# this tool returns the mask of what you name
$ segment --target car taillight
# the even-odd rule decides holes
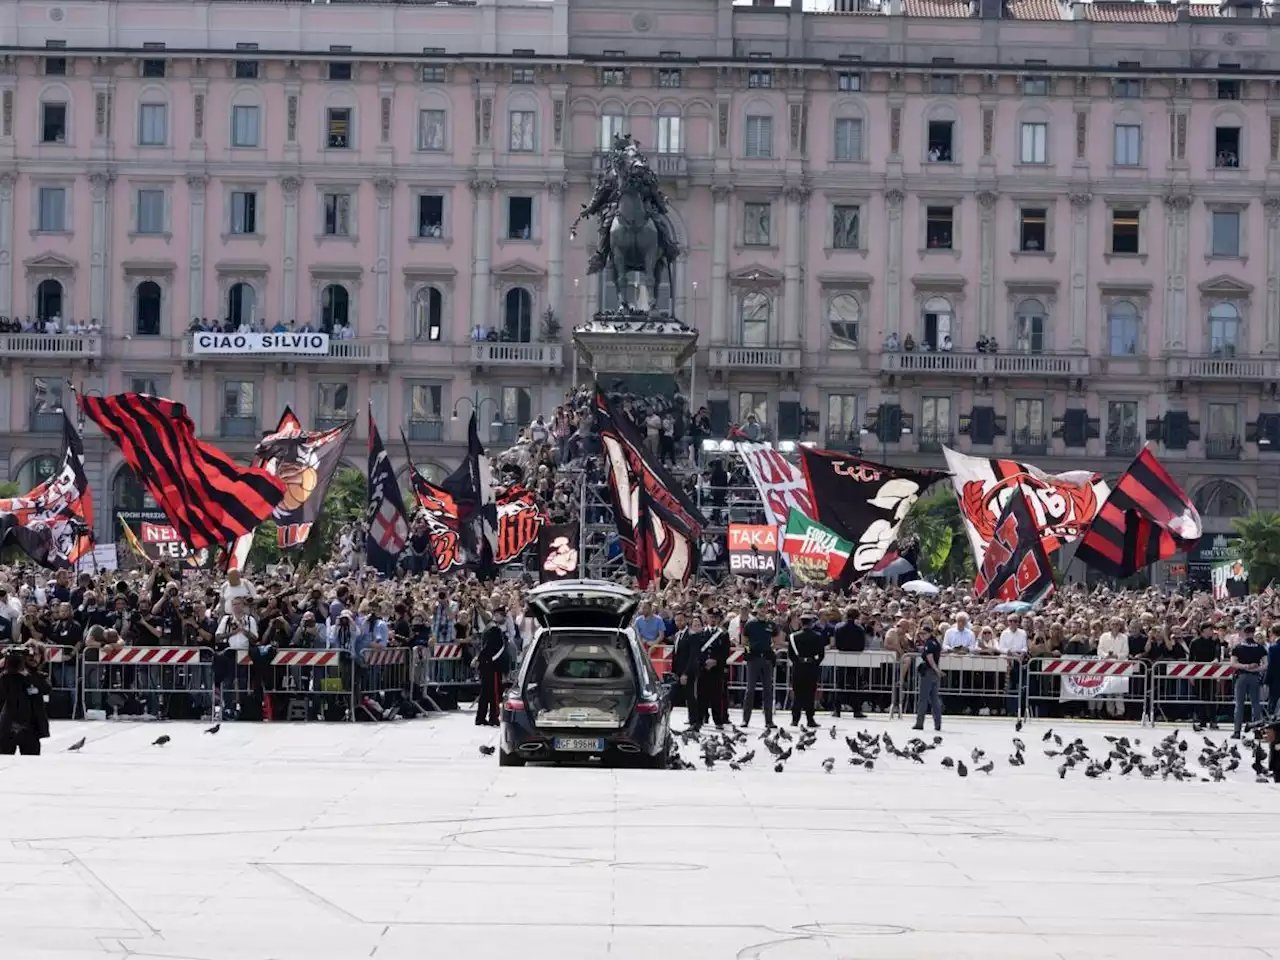
[[[660,712],[660,704],[656,701],[640,701],[636,704],[635,711],[641,714],[656,714]]]
[[[513,712],[525,712],[525,705],[523,700],[517,697],[512,696],[507,698],[503,704],[503,709]]]

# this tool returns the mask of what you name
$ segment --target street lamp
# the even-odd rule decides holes
[[[483,411],[484,404],[490,402],[494,404],[495,410],[494,418],[490,425],[494,428],[501,429],[504,425],[500,417],[500,403],[496,398],[490,397],[479,399],[474,395],[470,397],[461,397],[453,405],[451,420],[458,421],[458,409],[461,403],[468,403],[475,414],[479,417]]]

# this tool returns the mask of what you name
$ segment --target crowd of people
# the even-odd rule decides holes
[[[55,313],[47,317],[33,317],[29,314],[23,318],[0,316],[0,333],[63,334],[100,334],[103,330],[101,322],[95,318],[87,321],[80,321],[73,319],[63,320],[59,314]]]

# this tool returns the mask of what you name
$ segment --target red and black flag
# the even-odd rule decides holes
[[[935,482],[947,476],[947,472],[927,469],[915,470],[877,463],[844,453],[801,447],[801,464],[818,522],[856,546],[845,567],[842,582],[852,582],[873,571],[894,545],[901,522],[922,493]]]
[[[1202,521],[1194,505],[1149,449],[1144,448],[1115,485],[1078,544],[1075,557],[1102,573],[1118,578],[1125,578],[1152,564],[1193,548],[1202,535]]]
[[[91,555],[93,548],[93,503],[84,467],[84,452],[80,437],[64,410],[64,453],[58,470],[24,496],[0,500],[0,544],[14,543],[38,564],[51,568],[74,567],[81,557]]]
[[[417,516],[425,520],[429,529],[435,563],[434,568],[440,574],[464,565],[465,559],[461,541],[459,507],[452,494],[427,480],[414,466],[408,441],[402,430],[402,438],[409,467],[410,480],[418,508]]]
[[[699,542],[705,521],[697,506],[664,467],[649,456],[632,421],[614,408],[603,391],[597,387],[595,405],[596,420],[605,456],[606,471],[615,518],[626,562],[642,587],[646,587],[652,578],[680,583],[696,572],[699,555]]]
[[[182,404],[145,394],[127,393],[110,396],[78,396],[80,410],[96,423],[121,451],[127,463],[159,505],[184,542],[194,549],[223,545],[255,529],[285,497],[285,483],[262,469],[242,466],[214,446],[197,440],[195,427]]]
[[[1015,487],[1006,503],[984,555],[982,566],[975,576],[974,593],[980,600],[1021,601],[1033,604],[1050,595],[1055,588],[1053,567],[1042,542],[1039,523],[1032,511],[1021,488]]]
[[[468,451],[459,467],[441,482],[440,487],[456,504],[461,542],[470,559],[476,566],[477,576],[484,581],[497,576],[498,532],[499,524],[490,473],[490,463],[479,438],[476,414],[472,412],[468,427]]]
[[[368,416],[369,422],[368,495],[366,549],[369,565],[389,576],[393,573],[400,554],[406,548],[409,532],[403,499],[395,473],[380,436],[371,405]]]
[[[537,541],[545,519],[533,492],[521,484],[514,484],[497,494],[496,501],[497,523],[497,547],[494,560],[500,564],[513,560],[532,544]]]

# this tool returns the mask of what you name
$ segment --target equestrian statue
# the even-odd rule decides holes
[[[593,275],[610,266],[621,312],[642,312],[646,306],[630,303],[627,275],[633,271],[643,274],[649,296],[647,310],[652,312],[657,301],[660,279],[665,271],[670,290],[674,290],[674,264],[680,254],[667,213],[667,200],[659,188],[657,178],[635,140],[627,133],[615,137],[591,199],[582,209],[571,229],[571,237],[575,237],[578,224],[586,217],[598,217],[599,245],[589,260],[588,273]]]

